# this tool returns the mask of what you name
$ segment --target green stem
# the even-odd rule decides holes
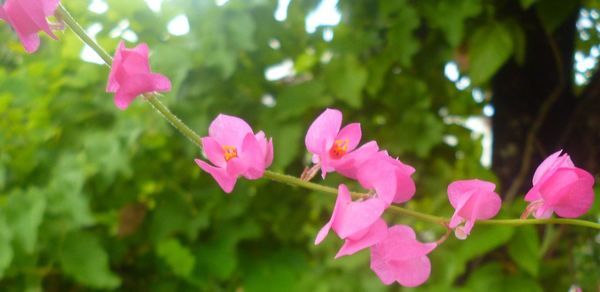
[[[573,219],[553,218],[555,219],[505,219],[483,220],[477,222],[480,224],[503,225],[516,226],[546,224],[561,224],[581,226],[591,228],[600,229],[600,224],[588,221]],[[145,99],[174,127],[197,146],[201,147],[200,136],[196,133],[184,123],[175,115],[158,99],[158,95],[154,93],[144,94]],[[92,39],[61,4],[58,8],[56,12],[57,17],[61,18],[82,41],[89,46],[103,59],[107,66],[111,67],[112,58],[96,41]],[[273,181],[321,192],[337,195],[337,189],[303,180],[296,177],[271,171],[265,171],[264,177]],[[391,206],[390,209],[394,212],[432,223],[445,225],[449,222],[448,218],[436,216],[419,212],[396,206]],[[364,198],[367,194],[352,192],[351,195],[355,198]]]

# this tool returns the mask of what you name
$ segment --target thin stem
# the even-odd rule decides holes
[[[149,102],[169,123],[183,134],[188,139],[201,148],[200,136],[185,124],[164,105],[158,98],[159,95],[155,93],[144,94],[145,100]],[[477,221],[481,224],[504,225],[516,226],[546,224],[559,224],[574,225],[600,229],[600,224],[583,220],[558,218],[556,219],[508,219],[486,220]],[[59,5],[56,13],[66,24],[82,41],[93,49],[104,61],[109,68],[112,62],[112,58],[96,41],[92,39],[63,6]],[[337,195],[337,189],[303,180],[296,177],[267,170],[264,174],[264,178],[290,185],[330,194]],[[445,226],[449,222],[448,218],[423,213],[396,206],[392,206],[388,208],[397,213],[416,218],[425,221]],[[363,193],[351,192],[353,198],[364,198],[369,195]]]
[[[106,65],[110,67],[112,62],[112,58],[93,38],[89,36],[83,28],[82,28],[65,8],[62,4],[59,4],[58,8],[55,13],[58,18],[62,19],[81,40],[95,51],[102,59]]]

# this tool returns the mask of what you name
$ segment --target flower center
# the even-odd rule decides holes
[[[335,141],[329,152],[331,158],[334,159],[339,159],[345,155],[347,153],[349,140],[345,139],[341,140],[342,139],[338,140],[335,140]]]
[[[222,146],[222,148],[224,152],[224,154],[223,154],[226,161],[228,161],[233,158],[237,158],[238,157],[237,150],[235,146]]]

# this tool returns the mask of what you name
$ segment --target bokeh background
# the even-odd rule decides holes
[[[578,165],[598,176],[600,163],[600,75],[595,73],[600,52],[600,2],[549,0],[395,0],[284,0],[274,1],[260,0],[63,0],[63,4],[97,41],[112,53],[119,40],[125,39],[129,47],[142,41],[150,44],[152,69],[171,78],[174,89],[161,100],[201,135],[218,112],[240,116],[275,139],[275,157],[272,170],[298,175],[309,162],[302,140],[310,123],[326,106],[342,109],[346,122],[362,122],[364,141],[375,139],[392,154],[416,168],[417,195],[406,207],[447,217],[453,214],[445,193],[449,181],[475,177],[498,182],[498,192],[513,203],[505,205],[500,217],[517,218],[525,206],[522,197],[529,186],[532,172],[545,155],[564,148]],[[335,197],[264,180],[239,182],[234,192],[228,196],[192,161],[203,154],[140,99],[122,113],[113,105],[112,96],[104,92],[109,69],[67,29],[56,43],[44,35],[40,52],[27,56],[6,23],[0,25],[0,289],[4,291],[75,291],[98,290],[145,291],[390,291],[411,290],[382,284],[369,267],[369,251],[336,260],[332,258],[342,242],[332,235],[318,248],[312,244],[317,231],[329,218]],[[600,275],[600,238],[597,230],[568,226],[507,227],[478,224],[465,242],[451,238],[432,253],[432,278],[417,291],[566,291],[578,285],[586,291],[598,291]],[[445,232],[439,226],[387,212],[387,223],[411,224],[422,241],[434,241]],[[334,187],[347,180],[332,174],[323,183]],[[596,222],[600,217],[598,202],[584,218]]]

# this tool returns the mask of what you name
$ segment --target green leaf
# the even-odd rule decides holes
[[[549,0],[544,0],[537,3],[536,10],[542,24],[546,31],[550,33],[554,32],[579,6],[579,1]]]
[[[8,199],[8,203],[6,207],[6,219],[10,224],[14,238],[18,246],[22,247],[25,252],[30,254],[35,251],[38,238],[38,230],[43,218],[46,207],[46,199],[41,191],[35,188],[31,188],[24,192],[15,192],[10,195]]]
[[[526,52],[526,36],[524,32],[522,27],[517,23],[513,21],[507,23],[507,27],[510,31],[512,37],[514,50],[514,58],[517,64],[521,65],[525,62]]]
[[[414,30],[418,28],[420,21],[419,16],[415,8],[406,1],[385,1],[380,1],[380,9],[386,20],[385,20],[389,27],[387,31],[387,41],[386,54],[391,56],[403,66],[410,66],[413,57],[420,47],[420,43],[413,34]]]
[[[334,94],[336,98],[344,101],[354,108],[359,108],[362,103],[362,91],[365,86],[367,79],[367,72],[364,68],[353,55],[346,55],[345,57],[337,58],[332,61],[326,68],[325,79],[328,89]]]
[[[513,40],[510,31],[505,24],[494,22],[476,30],[470,40],[469,48],[470,60],[470,76],[474,85],[480,85],[489,80],[508,59],[511,55],[513,51]]]
[[[481,0],[447,0],[443,1],[433,1],[423,2],[425,16],[430,23],[432,27],[435,27],[443,31],[448,42],[451,46],[455,47],[459,45],[463,38],[465,27],[465,23],[467,19],[476,16],[480,14],[482,10]]]
[[[63,271],[75,280],[80,283],[96,289],[113,289],[119,286],[121,282],[117,275],[112,272],[109,267],[109,258],[107,253],[102,246],[96,235],[88,232],[70,232],[66,237],[62,246],[62,252],[60,256],[60,264]]]
[[[14,254],[11,244],[12,237],[11,230],[4,217],[0,213],[0,279],[2,279],[5,271],[10,265],[12,261]]]
[[[499,263],[489,263],[476,269],[469,278],[465,286],[473,291],[501,292],[506,291],[543,291],[541,287],[532,279],[519,275],[507,275]]]
[[[537,2],[537,0],[520,0],[521,7],[524,9],[527,9]]]
[[[540,243],[536,229],[532,226],[524,226],[516,229],[512,239],[511,240],[508,245],[508,253],[515,263],[527,272],[533,276],[538,276],[540,261],[539,255],[540,249]]]
[[[195,259],[191,251],[186,247],[181,244],[178,240],[174,238],[170,238],[159,243],[156,248],[156,252],[159,257],[162,258],[176,275],[183,278],[187,278],[193,270],[195,265]]]

